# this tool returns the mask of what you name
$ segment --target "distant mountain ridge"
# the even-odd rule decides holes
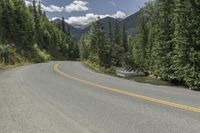
[[[125,32],[126,31],[128,35],[135,34],[136,32],[137,26],[139,22],[139,18],[141,13],[141,10],[139,11],[134,14],[129,16],[124,19],[121,19],[121,20],[110,17],[106,17],[100,20],[99,20],[102,26],[104,27],[105,31],[108,31],[109,23],[110,22],[112,26],[113,29],[117,22],[121,30],[124,24],[125,28]],[[67,23],[65,23],[66,31],[69,29],[70,29],[70,33],[72,37],[76,38],[80,38],[82,34],[84,34],[88,32],[90,30],[91,24],[85,28],[84,29],[76,28],[71,25]],[[61,21],[60,19],[56,19],[55,21],[54,19],[54,23],[60,23]]]

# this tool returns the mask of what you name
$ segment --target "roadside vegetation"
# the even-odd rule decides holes
[[[22,64],[25,62],[31,62],[35,63],[48,61],[52,59],[53,60],[68,60],[76,58],[78,54],[77,52],[72,52],[74,47],[74,43],[69,33],[65,31],[64,27],[59,27],[55,26],[53,22],[50,22],[46,16],[45,12],[41,11],[41,5],[34,0],[33,3],[28,6],[25,4],[24,0],[1,0],[0,3],[0,63],[3,68],[9,65]]]
[[[122,66],[124,55],[126,55],[126,51],[128,48],[127,36],[125,32],[123,33],[125,34],[122,38],[121,33],[118,23],[113,28],[110,24],[109,31],[109,33],[105,32],[100,22],[98,20],[97,22],[92,24],[92,26],[90,30],[87,34],[83,35],[79,41],[80,56],[81,60],[86,60],[87,64],[92,64],[97,68],[102,68],[109,72],[109,70],[112,74],[114,70],[114,67],[121,66]]]
[[[145,7],[140,10],[142,10],[138,27],[137,34],[128,37],[124,29],[120,29],[116,22],[116,25],[109,25],[109,31],[105,32],[104,28],[98,21],[93,24],[89,32],[81,37],[79,44],[80,54],[81,60],[86,60],[94,65],[95,68],[101,67],[107,69],[115,67],[131,67],[135,69],[142,69],[152,75],[165,81],[180,85],[184,85],[191,89],[196,90],[200,90],[200,18],[200,2],[191,0],[186,1],[178,0],[158,0],[147,3]]]
[[[86,67],[96,72],[98,72],[108,74],[115,75],[115,67],[106,68],[101,66],[97,63],[96,62],[92,62],[89,60],[84,60],[86,61],[82,61],[82,64]]]

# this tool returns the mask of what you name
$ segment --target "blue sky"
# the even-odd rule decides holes
[[[64,17],[66,22],[76,27],[78,27],[81,25],[86,25],[96,20],[99,15],[102,18],[109,16],[116,18],[124,18],[135,13],[135,12],[139,10],[139,8],[143,7],[145,2],[147,2],[150,0],[41,0],[42,2],[42,6],[43,10],[45,10],[47,15],[49,19],[54,19]],[[28,3],[29,2],[33,0],[31,0],[24,0]]]

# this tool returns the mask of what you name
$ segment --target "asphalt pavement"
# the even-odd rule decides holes
[[[197,92],[178,87],[166,86],[159,86],[134,82],[98,73],[95,72],[84,67],[80,62],[67,61],[65,62],[51,62],[31,65],[20,67],[6,71],[0,73],[0,133],[200,133],[200,92]]]

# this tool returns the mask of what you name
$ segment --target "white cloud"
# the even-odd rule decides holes
[[[32,5],[33,0],[24,0],[26,5],[28,5],[26,6]],[[39,1],[42,2],[42,0],[36,0],[36,3],[39,3]]]
[[[113,1],[109,1],[108,3],[115,7],[116,7],[116,3]]]
[[[49,12],[62,12],[64,8],[65,7],[61,7],[54,5],[46,6],[42,4],[41,3],[42,10]]]
[[[107,17],[112,17],[117,19],[118,18],[125,18],[126,16],[126,14],[120,11],[115,12],[117,13],[111,15],[107,14],[103,15],[93,14],[95,13],[89,13],[84,16],[71,17],[65,20],[67,23],[73,25],[73,26],[78,28],[86,26],[95,21],[98,19],[99,16],[101,19]]]
[[[86,11],[90,9],[86,6],[89,4],[89,3],[85,1],[79,0],[74,0],[73,2],[68,5],[64,6],[60,6],[54,5],[46,6],[43,4],[41,4],[42,10],[49,12],[66,12],[70,13],[73,12]],[[31,0],[25,0],[26,5],[30,5],[32,4]]]
[[[59,19],[61,20],[61,18],[57,17],[53,17],[49,20],[52,21]]]
[[[118,11],[117,10],[116,14],[112,15],[113,18],[125,18],[127,16],[124,12]]]
[[[65,20],[67,23],[73,25],[73,26],[78,28],[82,26],[90,24],[92,22],[96,21],[98,16],[99,15],[92,14],[94,13],[88,13],[90,14],[86,14],[85,16],[71,17]]]
[[[89,10],[88,6],[87,8],[88,2],[80,0],[74,0],[71,4],[67,5],[66,5],[64,10],[67,12],[72,12],[85,11]]]

